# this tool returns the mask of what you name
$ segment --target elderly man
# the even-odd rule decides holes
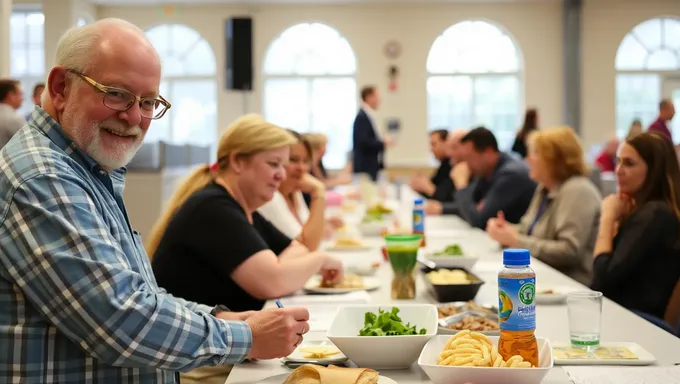
[[[457,129],[448,133],[445,147],[450,164],[449,171],[446,176],[448,179],[444,187],[451,196],[450,200],[444,201],[440,201],[433,199],[428,200],[425,207],[426,213],[430,215],[451,214],[457,214],[458,212],[455,200],[455,186],[450,175],[452,171],[452,167],[462,161],[461,140],[467,133],[468,131],[464,129]]]
[[[159,57],[140,29],[119,19],[106,19],[66,33],[58,43],[55,67],[50,70],[41,108],[35,109],[28,123],[0,153],[0,206],[2,210],[0,221],[0,382],[45,383],[176,383],[177,372],[201,366],[235,364],[247,357],[265,359],[288,355],[308,330],[308,312],[303,309],[285,309],[233,314],[223,306],[211,307],[175,298],[157,286],[139,234],[131,228],[123,202],[124,165],[135,155],[153,119],[162,117],[171,104],[158,94],[161,72]]]

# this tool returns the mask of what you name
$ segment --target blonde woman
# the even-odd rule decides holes
[[[568,126],[532,132],[528,138],[528,155],[527,159],[530,169],[530,177],[539,184],[527,211],[516,227],[507,223],[501,214],[496,218],[490,219],[487,224],[487,231],[489,235],[504,246],[528,248],[533,256],[581,283],[589,284],[592,276],[592,258],[597,232],[600,213],[601,197],[599,192],[588,177],[582,148],[576,134]]]
[[[320,271],[327,280],[338,280],[342,274],[342,264],[337,260],[323,253],[310,253],[306,247],[287,237],[255,211],[270,200],[285,177],[284,165],[288,161],[290,148],[296,141],[288,132],[265,121],[257,115],[247,115],[237,120],[224,132],[219,142],[217,163],[213,170],[207,165],[199,168],[181,185],[171,200],[167,209],[154,227],[146,245],[158,283],[172,294],[188,299],[215,305],[222,304],[234,311],[260,310],[266,300],[291,294],[300,289],[312,275]]]
[[[351,169],[347,168],[343,169],[340,173],[333,177],[329,177],[328,173],[323,164],[323,156],[325,155],[328,141],[326,134],[315,133],[302,134],[303,138],[309,142],[312,150],[312,154],[311,173],[314,177],[323,182],[326,188],[332,188],[339,185],[343,185],[351,183],[352,179],[351,173]]]

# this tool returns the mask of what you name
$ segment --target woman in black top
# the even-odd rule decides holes
[[[524,122],[522,127],[519,131],[513,144],[511,151],[516,153],[522,156],[522,158],[526,158],[528,153],[526,140],[529,134],[533,131],[538,129],[538,117],[536,109],[528,109],[525,114]]]
[[[619,193],[603,199],[598,237],[595,247],[594,276],[591,287],[628,309],[663,318],[674,288],[680,277],[680,170],[674,148],[668,139],[657,133],[646,132],[626,140],[619,150],[616,173]]]
[[[239,119],[224,132],[219,142],[217,163],[211,167],[206,165],[196,170],[178,189],[148,238],[146,246],[158,284],[172,294],[189,300],[211,305],[225,305],[234,311],[260,310],[266,300],[289,295],[300,289],[312,275],[321,272],[325,280],[338,281],[342,276],[342,263],[323,253],[311,252],[301,244],[288,238],[255,211],[258,207],[269,201],[285,177],[284,164],[288,161],[290,146],[297,141],[290,133],[265,121],[257,115],[248,115]]]

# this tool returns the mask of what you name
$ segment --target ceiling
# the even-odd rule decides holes
[[[539,2],[552,1],[561,1],[559,0],[90,0],[94,3],[104,5],[138,5],[142,6],[155,5],[178,4],[194,5],[209,4],[238,4],[242,5],[263,4],[395,4],[400,3],[404,4],[429,3],[499,3],[518,2],[535,1]]]

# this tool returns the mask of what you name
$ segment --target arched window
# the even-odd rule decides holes
[[[85,16],[79,16],[77,19],[76,23],[76,27],[82,27],[90,23],[91,22],[89,17]]]
[[[632,122],[639,118],[646,129],[658,116],[659,101],[664,98],[671,98],[676,106],[680,106],[680,18],[666,18],[651,19],[643,22],[634,27],[623,39],[618,49],[615,62],[617,72],[616,83],[616,132],[618,137],[625,137]],[[680,138],[680,119],[676,118],[669,127],[676,140]]]
[[[162,118],[153,122],[146,136],[146,141],[162,141],[177,144],[213,145],[217,140],[217,89],[215,56],[208,42],[192,29],[180,24],[163,24],[145,31],[147,36],[160,55],[162,63],[162,79],[159,92],[173,105],[167,114]]]
[[[295,25],[287,29],[271,43],[264,60],[264,117],[275,124],[301,132],[318,132],[325,133],[329,139],[324,162],[327,167],[335,169],[344,167],[352,141],[352,123],[357,111],[356,62],[355,54],[347,40],[336,30],[326,25],[318,23],[305,23]]]
[[[502,149],[509,149],[517,131],[523,106],[521,74],[521,58],[517,48],[511,38],[499,28],[485,21],[463,21],[448,28],[436,39],[431,48],[427,60],[428,124],[431,130],[443,127],[452,128],[470,128],[482,125],[493,131]]]
[[[20,81],[24,94],[24,101],[22,106],[18,112],[23,115],[28,114],[33,107],[32,94],[32,90],[36,83],[44,81],[45,74],[44,41],[44,14],[40,11],[13,11],[11,16],[10,25],[10,39],[11,43],[10,54],[10,77]]]

